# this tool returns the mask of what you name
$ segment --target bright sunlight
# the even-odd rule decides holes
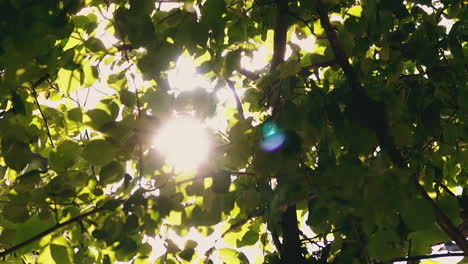
[[[211,145],[207,130],[200,121],[188,116],[180,116],[178,115],[167,121],[159,131],[155,138],[155,146],[167,160],[165,161],[179,171],[196,171],[199,166],[207,159],[211,149]]]

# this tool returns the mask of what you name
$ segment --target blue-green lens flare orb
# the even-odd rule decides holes
[[[285,133],[283,133],[281,129],[272,121],[268,121],[262,125],[262,137],[261,146],[262,150],[266,151],[267,152],[272,152],[278,150],[284,143],[286,139]]]

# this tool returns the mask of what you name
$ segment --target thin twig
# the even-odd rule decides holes
[[[249,175],[253,176],[251,175],[256,175],[256,173],[246,172],[238,172],[225,170],[225,172],[229,173],[233,175]]]
[[[31,90],[32,88],[32,94],[35,100],[36,105],[44,121],[45,126],[46,128],[46,132],[53,148],[55,148],[55,146],[50,130],[48,121],[46,117],[38,100],[36,89],[37,87],[49,78],[50,78],[50,74],[46,74],[33,84]]]
[[[236,89],[232,81],[228,79],[226,79],[226,81],[229,87],[232,92],[236,103],[236,107],[238,112],[242,117],[244,120],[245,118],[244,113],[241,100],[240,99],[236,91]]]
[[[141,108],[141,104],[139,96],[139,90],[137,86],[136,87],[135,76],[133,73],[130,73],[131,81],[134,87],[136,100],[138,117],[138,120],[140,120],[142,116],[141,112],[142,112]],[[141,188],[141,184],[143,175],[143,144],[139,142],[139,155],[138,168],[139,176],[138,174],[139,180],[139,185]],[[127,62],[129,62],[128,59]]]
[[[173,13],[168,15],[156,23],[159,24],[160,24],[166,20],[180,13],[181,11],[181,9],[179,9],[173,12]]]
[[[116,47],[118,51],[130,51],[134,49],[133,45],[131,44],[123,44],[115,46]]]
[[[288,14],[297,20],[303,23],[304,25],[308,27],[312,34],[314,34],[314,30],[313,27],[311,27],[309,23],[312,21],[307,21],[302,18],[294,13],[290,11],[289,10]]]
[[[321,237],[326,235],[335,233],[343,230],[343,228],[338,228],[333,231],[325,233],[319,234],[311,238],[306,237],[303,239],[301,239],[302,242],[307,241],[312,242],[310,243],[316,242],[312,240],[314,240]]]
[[[115,19],[115,24],[117,28],[117,32],[120,36],[123,44],[120,46],[126,47],[127,44],[125,42],[125,37],[120,26],[118,21],[116,20]],[[126,49],[121,50],[124,52],[124,56],[127,62],[129,61],[128,53],[127,49]]]
[[[439,183],[440,188],[441,186],[443,190],[444,189],[450,196],[457,197],[456,194],[451,191],[446,185],[441,183],[440,185]]]

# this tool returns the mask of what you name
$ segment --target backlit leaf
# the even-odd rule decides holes
[[[87,160],[91,163],[95,165],[105,165],[111,162],[115,157],[117,153],[117,149],[109,142],[103,139],[96,139],[91,141],[84,147],[83,154],[83,158]]]

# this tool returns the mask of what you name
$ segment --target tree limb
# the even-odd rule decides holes
[[[297,220],[296,205],[290,205],[282,215],[281,222],[283,241],[283,245],[276,250],[280,251],[281,258],[284,263],[291,263],[298,264],[305,263],[305,260],[302,254],[301,241],[300,241],[298,224]],[[288,24],[288,0],[276,0],[276,21],[274,31],[274,51],[270,67],[270,72],[272,72],[276,69],[278,65],[284,62],[286,47]],[[278,108],[274,106],[274,115]],[[278,184],[282,184],[280,180]]]
[[[343,48],[337,37],[334,27],[332,26],[328,17],[328,13],[322,5],[320,0],[316,0],[315,4],[320,20],[321,24],[324,29],[338,63],[341,67],[353,91],[355,107],[361,119],[371,128],[375,131],[379,143],[386,151],[394,163],[400,168],[407,169],[407,163],[395,145],[389,131],[386,119],[384,107],[367,96],[364,91],[359,81],[358,75],[352,65],[350,64]],[[418,179],[414,176],[414,183],[425,199],[431,203],[436,216],[437,223],[447,234],[463,251],[466,257],[468,255],[468,242],[448,217],[438,206],[427,193],[423,187],[419,184]]]
[[[429,255],[413,256],[403,257],[394,259],[390,261],[390,263],[397,262],[412,261],[416,260],[431,259],[445,257],[449,257],[464,256],[464,253],[445,253],[441,254],[433,254]]]
[[[241,69],[240,68],[239,73],[243,75],[252,81],[256,81],[260,78],[259,74],[258,74],[254,72],[249,71],[245,69]]]
[[[284,55],[285,57],[287,35],[288,25],[288,0],[276,0],[277,9],[276,20],[274,31],[274,50],[270,68],[270,71],[273,71],[278,65],[284,61]]]
[[[242,103],[236,91],[236,89],[232,81],[228,79],[226,79],[226,81],[229,87],[232,92],[236,103],[236,107],[238,112],[242,117],[244,119],[245,119],[244,112],[242,107]]]
[[[80,221],[85,218],[103,210],[105,209],[103,207],[99,207],[92,210],[86,213],[77,216],[66,221],[62,223],[59,223],[28,239],[16,245],[1,252],[0,253],[0,258],[4,257],[36,241],[37,240],[41,239],[41,238],[54,232],[61,228]]]
[[[311,21],[307,21],[302,18],[294,13],[293,12],[289,12],[289,15],[296,19],[297,20],[301,22],[307,27],[308,27],[312,34],[314,34],[314,30],[312,26],[310,26],[309,22],[313,22]]]

